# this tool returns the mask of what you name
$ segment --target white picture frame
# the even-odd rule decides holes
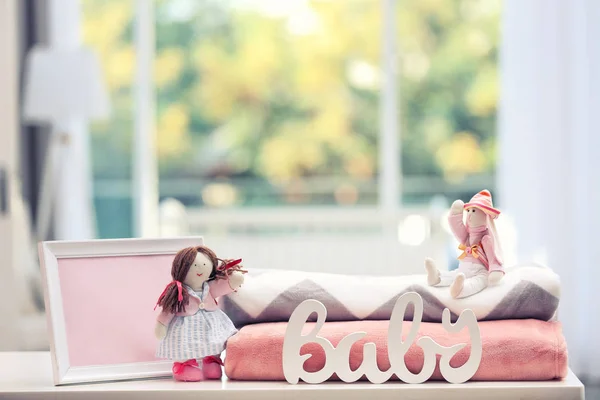
[[[61,279],[59,275],[59,261],[65,259],[103,258],[137,256],[174,255],[184,247],[203,245],[205,240],[200,236],[179,238],[131,239],[102,239],[86,241],[55,241],[39,242],[38,247],[42,274],[50,350],[52,359],[54,384],[57,385],[165,377],[171,375],[172,362],[159,360],[148,362],[75,366],[71,366],[69,343],[67,335]],[[148,304],[150,311],[155,304]],[[170,271],[170,265],[164,267]]]

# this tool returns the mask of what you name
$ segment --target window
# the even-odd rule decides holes
[[[398,185],[401,190],[397,206],[426,207],[440,195],[465,197],[484,187],[493,190],[495,121],[497,94],[497,49],[500,0],[353,0],[289,1],[245,0],[162,0],[154,2],[156,44],[153,81],[156,97],[156,144],[160,199],[175,198],[191,209],[343,207],[351,209],[377,206],[381,192],[377,177],[395,168],[401,172],[398,182],[382,181],[383,186]],[[115,114],[111,122],[93,127],[93,152],[97,211],[101,237],[132,236],[132,149],[135,78],[135,2],[127,0],[83,0],[85,41],[100,52],[110,86]],[[382,90],[394,68],[385,59],[384,42],[393,45],[390,55],[397,65],[396,97]],[[386,150],[380,140],[396,135],[400,145],[397,153],[382,159]],[[383,11],[386,4],[393,4],[391,15]],[[121,216],[108,222],[103,215]],[[382,30],[387,23],[393,30]]]

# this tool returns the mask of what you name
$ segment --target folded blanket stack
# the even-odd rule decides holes
[[[454,335],[446,332],[440,323],[443,309],[448,307],[454,320],[465,309],[471,309],[478,319],[483,345],[483,354],[480,366],[472,380],[547,380],[564,378],[567,372],[567,350],[560,324],[554,320],[560,297],[560,282],[558,276],[546,268],[535,266],[509,268],[502,282],[468,298],[452,299],[447,288],[429,287],[424,276],[370,277],[288,271],[254,270],[249,273],[243,287],[237,294],[221,299],[221,306],[241,331],[228,341],[225,371],[229,379],[246,380],[284,380],[282,364],[282,348],[287,322],[297,305],[307,299],[317,299],[327,307],[327,321],[321,329],[319,335],[328,338],[335,346],[347,334],[358,331],[367,332],[367,336],[354,345],[350,354],[351,369],[357,368],[362,361],[362,347],[365,342],[374,342],[377,346],[378,367],[383,371],[389,368],[387,353],[387,329],[392,310],[397,298],[407,292],[418,292],[424,301],[423,322],[419,329],[419,336],[428,336],[440,344],[448,346],[469,341],[466,329]],[[314,355],[304,364],[307,371],[318,371],[324,364],[324,353],[316,346],[305,345],[302,352]],[[414,373],[419,371],[423,362],[423,351],[414,343],[405,357],[407,367]],[[453,357],[451,365],[457,368],[468,359],[470,349],[468,345]],[[408,333],[412,318],[412,309],[408,306],[403,331]],[[437,368],[431,380],[442,379]]]

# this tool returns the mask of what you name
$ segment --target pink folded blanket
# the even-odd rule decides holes
[[[471,380],[486,381],[539,381],[563,378],[567,375],[567,349],[560,323],[535,320],[500,320],[479,322],[483,346],[483,353],[479,369]],[[264,323],[245,326],[228,341],[225,362],[225,372],[231,380],[285,380],[282,365],[282,349],[287,322],[275,323]],[[367,336],[355,343],[350,352],[350,369],[355,370],[362,361],[363,345],[368,341],[376,344],[379,370],[388,370],[390,366],[387,354],[387,336],[389,321],[352,321],[348,322],[326,322],[317,335],[327,338],[335,347],[346,334],[358,331],[367,332]],[[418,336],[428,336],[441,345],[448,346],[469,341],[467,329],[452,334],[445,331],[440,323],[421,323]],[[305,362],[305,369],[312,372],[320,370],[324,364],[324,353],[318,344],[310,343],[302,347],[302,354],[314,354]],[[406,367],[413,373],[419,373],[423,364],[423,351],[414,342],[405,356]],[[471,347],[467,345],[454,356],[451,362],[452,367],[458,367],[467,362]],[[443,380],[437,366],[431,380]],[[403,327],[403,336],[409,331],[412,322],[405,321]],[[302,333],[309,332],[314,323],[307,323]],[[330,379],[338,380],[335,375]]]

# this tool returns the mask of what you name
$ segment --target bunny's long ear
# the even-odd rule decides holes
[[[494,219],[487,214],[487,223],[489,228],[489,232],[493,238],[494,246],[494,250],[495,254],[494,255],[499,264],[503,264],[503,256],[504,256],[499,237],[495,224]]]

